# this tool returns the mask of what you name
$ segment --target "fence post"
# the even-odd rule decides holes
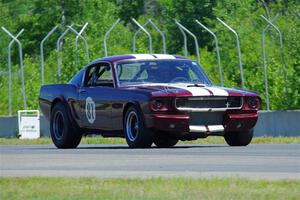
[[[9,116],[13,115],[12,114],[11,107],[12,109],[11,102],[12,102],[11,97],[11,89],[12,75],[11,70],[12,72],[11,67],[11,48],[12,44],[16,41],[15,40],[11,40],[8,46],[8,80],[9,78],[8,83],[8,108]],[[22,29],[15,37],[17,38],[23,33],[24,29]]]
[[[44,44],[45,42],[52,34],[58,27],[57,24],[53,29],[49,31],[45,37],[43,39],[40,44],[40,51],[41,67],[41,84],[44,85]]]
[[[57,49],[58,53],[61,52],[61,42],[66,34],[70,31],[70,27],[74,26],[72,25],[68,27],[67,28],[60,36],[57,40]],[[57,58],[58,65],[58,69],[57,74],[58,72],[58,82],[60,83],[61,74],[61,70],[62,60],[60,57],[60,55],[58,55],[58,60]]]
[[[174,19],[176,24],[183,30],[193,37],[195,44],[196,53],[198,62],[198,63],[201,67],[200,57],[199,48],[197,37],[185,27],[179,23],[176,19]]]
[[[145,32],[149,39],[149,53],[152,53],[152,38],[150,33],[141,25],[133,18],[131,18],[132,21],[144,32]]]
[[[164,33],[163,33],[151,19],[147,19],[149,20],[142,26],[145,27],[149,24],[151,24],[157,32],[161,35],[162,39],[162,46],[163,44],[162,49],[164,54],[166,54],[166,42]],[[133,42],[133,53],[135,53],[136,49],[136,37],[141,31],[141,29],[138,29],[134,34],[132,42]]]
[[[133,53],[136,53],[136,37],[138,34],[139,33],[143,30],[139,28],[134,34],[132,39]],[[145,27],[149,24],[149,20],[142,26]]]
[[[271,22],[270,20],[269,20],[262,15],[259,16],[264,19],[270,26],[266,27],[263,31],[263,39],[264,39],[264,35],[265,29],[270,27],[271,26],[273,27],[278,34],[279,41],[280,45],[280,51],[281,61],[283,72],[284,83],[284,87],[286,102],[288,101],[287,94],[287,88],[286,71],[286,67],[284,59],[284,53],[282,37],[280,30],[272,23],[277,19],[278,15],[278,13]],[[264,61],[264,68],[266,72],[266,61],[265,50],[262,52],[264,53],[263,57]],[[270,108],[271,107],[268,107],[268,111]],[[264,42],[264,40],[262,41]],[[264,46],[263,47],[264,49]]]
[[[217,59],[219,74],[221,86],[224,86],[222,74],[222,71],[220,59],[219,48],[217,36],[208,28],[197,20],[194,21],[198,24],[212,35],[215,41],[216,51]]]
[[[181,27],[177,25],[177,26],[182,34],[184,39],[184,54],[187,58],[188,55],[187,50],[187,37],[185,32]]]
[[[84,43],[86,50],[86,55],[88,63],[90,61],[89,56],[89,52],[87,43],[86,39],[82,36],[83,31],[84,31],[88,24],[89,23],[85,23],[85,24],[79,32],[79,34],[77,31],[75,32],[77,35],[75,39],[75,66],[79,65],[78,64],[78,42],[79,36],[84,42]],[[71,30],[73,29],[72,27]]]
[[[161,31],[155,23],[150,19],[149,20],[150,24],[155,28],[153,29],[156,29],[159,34],[160,34],[162,38],[163,48],[163,53],[166,54],[167,52],[166,48],[166,44],[165,33],[164,35],[163,31]]]
[[[108,55],[107,44],[106,40],[107,42],[107,38],[110,33],[120,21],[120,18],[118,18],[110,28],[105,34],[103,42],[104,42],[104,49],[105,57],[109,56]]]
[[[219,18],[217,16],[217,20],[220,22],[231,31],[235,35],[236,39],[237,50],[239,63],[240,71],[240,73],[242,85],[243,90],[245,88],[244,79],[243,69],[242,60],[241,53],[240,42],[239,37],[236,31],[223,21]]]
[[[268,91],[268,87],[267,70],[266,61],[265,44],[265,39],[264,41],[265,35],[265,31],[269,30],[270,24],[266,24],[268,25],[263,29],[262,34],[261,42],[262,50],[262,54],[264,69],[264,75],[265,91],[266,99],[267,109],[269,112],[270,108],[270,103]],[[272,23],[273,22],[278,18],[279,14],[278,14],[272,19]]]
[[[3,31],[7,33],[13,40],[13,41],[17,42],[19,51],[19,59],[21,75],[22,92],[23,103],[23,107],[26,111],[27,104],[26,103],[26,93],[25,89],[24,72],[23,56],[22,49],[22,45],[20,41],[8,31],[5,27],[1,27]],[[9,58],[9,65],[11,65],[11,60]],[[21,30],[19,34],[18,35],[22,33],[23,31]],[[10,55],[10,51],[9,49],[9,53]],[[11,66],[9,67],[11,70]],[[10,50],[10,47],[9,48]]]

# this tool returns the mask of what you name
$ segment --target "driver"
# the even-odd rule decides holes
[[[157,83],[159,83],[161,79],[160,67],[156,65],[158,64],[154,62],[150,62],[147,67],[146,69],[147,73],[148,76],[147,81]]]

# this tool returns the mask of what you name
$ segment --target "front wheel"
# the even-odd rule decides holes
[[[228,145],[233,146],[247,146],[251,141],[253,137],[253,129],[247,131],[233,132],[226,132],[224,136],[224,138]]]
[[[153,133],[148,129],[145,126],[143,115],[141,111],[137,107],[133,106],[131,106],[127,111],[124,120],[123,126],[124,132],[128,146],[132,148],[150,148],[153,142]]]
[[[53,108],[50,119],[50,127],[51,137],[54,144],[57,148],[64,148],[62,149],[71,148],[76,148],[79,144],[81,140],[82,136],[79,130],[79,128],[75,127],[70,118],[72,117],[68,115],[67,109],[63,104],[59,103],[57,103]]]

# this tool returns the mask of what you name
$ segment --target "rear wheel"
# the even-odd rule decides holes
[[[68,114],[67,110],[63,104],[59,103],[55,104],[51,113],[50,122],[50,127],[51,137],[54,144],[57,148],[76,148],[79,144],[81,140],[82,136],[80,132],[78,127],[74,127],[69,115]]]
[[[156,135],[154,139],[154,144],[159,148],[167,148],[175,146],[178,142],[178,139],[170,137],[167,136],[169,135]]]
[[[153,134],[150,130],[145,127],[144,119],[142,113],[137,107],[133,106],[131,106],[127,111],[125,117],[123,125],[124,132],[128,146],[132,148],[150,148],[153,142]]]
[[[247,146],[251,141],[253,137],[253,129],[251,129],[251,130],[239,132],[226,132],[224,136],[225,140],[226,141],[228,145],[233,146]]]

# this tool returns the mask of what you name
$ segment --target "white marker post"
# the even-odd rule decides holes
[[[18,122],[20,139],[36,139],[40,137],[40,118],[39,111],[37,110],[19,110],[18,113]]]

